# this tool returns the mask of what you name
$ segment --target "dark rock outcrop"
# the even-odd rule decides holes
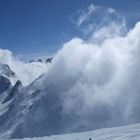
[[[18,80],[12,89],[9,94],[3,102],[4,103],[5,103],[10,100],[14,97],[16,93],[18,93],[19,88],[22,87],[22,84],[20,80]]]
[[[2,93],[8,89],[11,84],[10,80],[2,75],[0,73],[0,93]]]

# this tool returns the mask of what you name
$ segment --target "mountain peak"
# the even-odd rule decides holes
[[[0,93],[1,93],[8,89],[11,84],[10,80],[4,76],[0,74]]]
[[[53,57],[48,57],[50,58],[40,59],[42,58],[36,59],[32,59],[28,62],[31,63],[39,62],[42,63],[47,63],[45,64],[50,63],[52,63]]]
[[[22,82],[19,80],[17,80],[17,81],[9,93],[9,94],[3,102],[4,103],[5,103],[10,100],[14,97],[17,92],[18,94],[18,92],[20,88],[21,86],[22,88]]]
[[[1,74],[6,76],[9,77],[14,77],[16,75],[15,72],[14,72],[10,69],[9,65],[5,64],[1,64],[0,62],[0,72]]]

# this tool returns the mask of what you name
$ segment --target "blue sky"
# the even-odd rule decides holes
[[[21,54],[27,56],[34,54],[46,54],[55,52],[61,47],[63,43],[69,40],[75,36],[79,36],[80,34],[75,25],[70,20],[75,14],[79,9],[84,9],[90,5],[91,3],[105,7],[111,7],[117,10],[121,14],[125,16],[129,27],[133,27],[135,23],[140,20],[140,0],[83,0],[0,0],[0,48],[12,50],[11,51],[18,55]]]

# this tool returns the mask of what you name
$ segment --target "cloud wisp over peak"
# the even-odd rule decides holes
[[[94,41],[98,42],[98,43],[103,41],[104,39],[111,38],[117,36],[124,35],[127,31],[126,22],[124,17],[118,13],[117,12],[115,9],[109,7],[107,8],[100,6],[92,4],[88,6],[87,9],[83,10],[78,10],[77,15],[75,18],[73,18],[72,22],[76,25],[78,29],[84,33],[84,37],[89,37],[85,39],[87,39],[94,42]]]

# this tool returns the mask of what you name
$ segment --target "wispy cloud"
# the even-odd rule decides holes
[[[80,10],[77,12],[79,15],[78,19],[75,21],[76,25],[78,26],[82,25],[85,21],[89,20],[91,15],[92,14],[100,7],[98,6],[93,5],[95,4],[91,4],[87,9],[86,11],[82,10]]]
[[[112,34],[114,34],[114,36],[123,34],[126,30],[125,18],[121,16],[117,13],[115,9],[109,7],[107,8],[100,6],[92,4],[89,6],[84,10],[78,10],[77,12],[77,16],[72,20],[73,22],[78,28],[80,30],[86,35],[92,35],[92,38],[94,41],[93,37],[95,37],[97,41],[97,39],[100,33],[100,38],[102,33],[102,39],[101,39],[102,41],[104,37],[105,38],[113,37]],[[109,26],[113,28],[108,28]],[[96,35],[95,33],[96,31]]]
[[[17,57],[13,55],[11,51],[7,50],[0,49],[0,63],[7,64],[9,65],[11,69],[15,72],[19,80],[20,79],[22,82],[24,86],[28,85],[34,80],[42,74],[47,72],[47,65],[43,63],[37,63],[39,62],[33,63],[26,63],[22,61]]]

